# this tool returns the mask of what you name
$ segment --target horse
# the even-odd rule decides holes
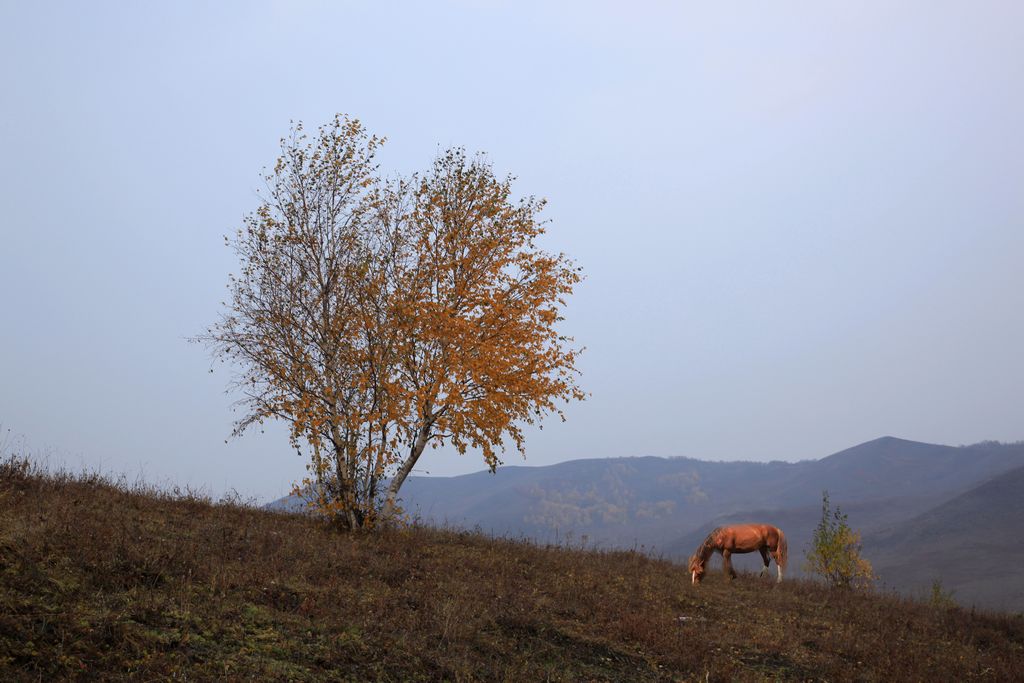
[[[688,567],[691,572],[692,584],[699,584],[705,573],[705,566],[714,552],[722,553],[724,572],[731,578],[736,578],[737,574],[733,568],[730,559],[732,554],[759,551],[764,563],[761,575],[765,575],[769,570],[770,557],[775,559],[778,573],[777,582],[781,582],[788,558],[788,545],[784,534],[778,527],[765,524],[744,524],[719,527],[710,532],[690,559]]]

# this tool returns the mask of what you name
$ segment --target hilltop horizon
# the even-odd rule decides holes
[[[1024,443],[1024,439],[1010,440],[984,439],[970,443],[963,443],[955,445],[938,443],[888,435],[883,435],[818,457],[794,459],[790,460],[777,458],[765,460],[740,456],[733,458],[717,458],[688,455],[654,455],[650,454],[628,455],[613,455],[597,457],[573,457],[555,462],[540,464],[531,464],[528,459],[514,463],[504,462],[498,467],[498,471],[519,468],[542,468],[557,467],[571,462],[653,458],[663,460],[689,460],[708,463],[739,463],[768,464],[775,463],[794,464],[821,460],[876,443],[897,442],[952,448],[969,448],[975,446],[990,444],[999,445],[1015,445]],[[420,474],[414,470],[413,476],[435,478],[450,478],[470,476],[490,473],[486,468],[475,471],[455,474]]]

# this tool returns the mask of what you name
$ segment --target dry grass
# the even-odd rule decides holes
[[[691,587],[684,567],[631,552],[600,552],[543,547],[469,533],[419,528],[362,535],[340,535],[314,520],[115,483],[93,476],[48,475],[15,458],[0,466],[0,680],[104,679],[281,680],[544,680],[567,681],[594,680],[1011,680],[1024,671],[1024,620],[1019,616],[976,614],[953,608],[937,608],[889,596],[830,591],[806,582],[773,583],[748,575],[729,583],[716,570],[699,589]]]

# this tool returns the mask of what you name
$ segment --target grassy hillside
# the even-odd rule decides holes
[[[341,535],[308,518],[132,488],[89,477],[43,476],[13,462],[0,467],[0,680],[104,679],[343,680],[760,680],[768,678],[811,680],[1009,680],[1024,670],[1024,619],[935,608],[891,597],[831,592],[806,582],[769,583],[748,575],[730,584],[716,570],[700,588],[690,587],[684,567],[633,553],[557,549],[463,533],[418,528],[358,536]]]

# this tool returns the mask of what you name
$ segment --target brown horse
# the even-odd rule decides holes
[[[730,560],[732,554],[759,551],[764,563],[761,575],[768,573],[770,557],[775,559],[778,573],[778,582],[782,581],[783,572],[787,564],[788,548],[785,536],[781,530],[771,525],[763,524],[743,524],[716,528],[705,539],[690,559],[688,567],[692,574],[692,583],[697,584],[702,580],[707,562],[716,551],[722,554],[725,573],[732,578],[737,577]]]

